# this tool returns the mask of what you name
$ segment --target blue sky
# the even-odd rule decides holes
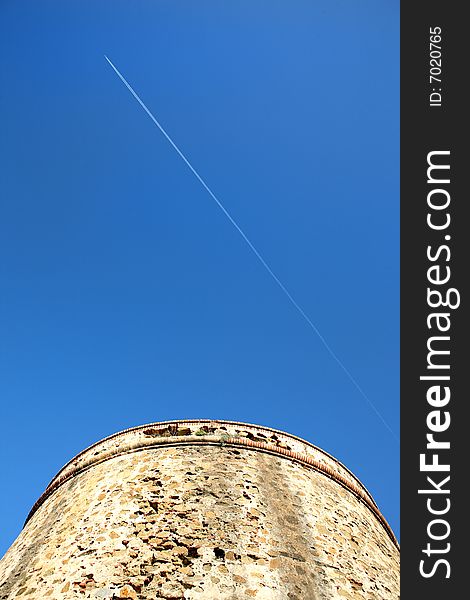
[[[0,160],[0,393],[2,405],[1,467],[6,493],[0,494],[0,553],[4,552],[18,533],[31,506],[58,469],[85,446],[120,429],[147,422],[176,418],[223,418],[259,423],[300,435],[334,454],[361,478],[398,534],[399,448],[394,439],[222,213],[103,59],[109,56],[201,174],[327,340],[395,432],[399,434],[399,170],[398,3],[390,1],[209,1],[3,1],[0,6],[0,49],[2,77]]]

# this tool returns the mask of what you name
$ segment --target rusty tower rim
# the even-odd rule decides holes
[[[103,444],[112,440],[120,438],[132,433],[136,433],[151,428],[164,427],[183,425],[200,425],[207,426],[212,424],[220,426],[228,425],[268,432],[279,435],[283,437],[297,441],[314,450],[322,454],[332,461],[349,474],[364,491],[369,497],[373,504],[377,506],[372,495],[356,475],[346,467],[343,463],[323,449],[300,437],[290,433],[277,429],[261,425],[238,421],[219,419],[183,419],[179,420],[173,419],[174,420],[152,422],[124,429],[109,435],[95,442],[78,453],[63,466],[52,479],[46,488],[46,491],[65,470],[69,468],[80,458],[92,450]]]
[[[97,464],[104,462],[118,456],[142,450],[173,446],[197,445],[206,446],[227,446],[252,451],[259,451],[285,458],[321,473],[350,492],[360,501],[365,504],[378,520],[395,546],[399,551],[399,544],[390,526],[382,514],[370,493],[361,481],[343,464],[336,458],[317,446],[299,437],[274,428],[237,421],[212,419],[186,419],[154,422],[128,428],[110,435],[92,444],[77,454],[61,468],[32,507],[25,521],[25,526],[39,508],[62,484]],[[307,448],[319,453],[333,463],[343,474],[303,452],[296,451],[270,443],[239,436],[235,433],[214,435],[206,434],[202,436],[188,434],[178,435],[179,428],[183,429],[192,425],[208,428],[212,426],[223,430],[225,426],[242,428],[245,434],[266,433],[299,443]],[[149,440],[142,438],[127,446],[110,449],[97,456],[98,452],[93,453],[86,461],[86,455],[111,442],[152,430]],[[164,433],[172,431],[167,437],[163,437]]]

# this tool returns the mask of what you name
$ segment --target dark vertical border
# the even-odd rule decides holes
[[[470,207],[469,179],[470,167],[467,163],[468,120],[465,91],[468,87],[467,47],[470,28],[463,15],[464,3],[426,1],[401,3],[401,353],[401,463],[402,479],[401,576],[402,600],[452,599],[467,595],[466,576],[468,520],[463,508],[468,504],[465,486],[470,479],[468,475],[470,456],[465,440],[470,438],[468,407],[470,403],[465,377],[470,368],[467,364],[469,334],[465,319],[470,256],[470,221],[464,217]],[[426,461],[431,462],[434,451],[426,449],[429,417],[433,426],[444,423],[447,411],[451,419],[449,428],[435,435],[435,439],[450,442],[450,448],[437,451],[439,463],[450,465],[450,472],[423,472],[420,468],[420,454],[427,453]],[[433,212],[436,222],[449,212],[451,220],[447,230],[434,230],[427,225],[428,206],[426,197],[433,187],[447,190],[451,199],[448,209]],[[441,383],[449,386],[451,397],[447,405],[435,408],[427,401],[427,388],[440,382],[420,381],[420,375],[450,375],[450,381]],[[428,152],[450,150],[450,156],[437,158],[435,162],[450,163],[450,184],[432,184],[427,181]],[[430,28],[441,27],[442,69],[441,82],[430,83]],[[427,300],[427,287],[446,292],[450,287],[458,289],[461,299],[459,309],[431,308]],[[434,341],[451,354],[438,356],[434,362],[449,365],[449,369],[428,369],[427,343],[432,335],[450,336],[450,341]],[[433,319],[431,330],[426,321],[431,312],[449,313],[451,325],[448,332],[439,332]],[[447,273],[446,266],[450,268],[450,282],[432,286],[428,279],[428,268],[438,264],[432,275]],[[428,476],[439,486],[449,474],[451,479],[440,487],[450,493],[418,494],[419,489],[433,489]],[[431,87],[442,93],[442,106],[429,106]],[[445,248],[433,262],[425,254],[429,245],[433,257],[440,246],[449,246],[451,254],[448,261]],[[450,534],[441,540],[430,539],[429,530],[436,537],[445,536],[448,527],[442,523],[429,524],[440,517],[450,525]],[[428,498],[433,509],[445,510],[449,498],[450,509],[443,515],[431,515],[427,505]],[[436,193],[435,199],[445,201],[445,193]],[[432,410],[440,410],[439,416],[428,417]],[[433,575],[426,578],[420,572],[420,563],[425,572]],[[430,543],[431,553],[424,553]],[[442,170],[439,177],[446,179]]]

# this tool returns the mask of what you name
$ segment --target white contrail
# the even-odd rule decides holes
[[[331,356],[341,368],[384,425],[398,442],[398,438],[389,425],[350,372],[329,345],[314,323],[297,302],[285,286],[276,275],[259,252],[252,243],[244,232],[188,160],[134,90],[110,59],[105,54],[105,58],[114,71],[140,105],[161,132],[207,192],[217,204],[248,245],[258,259],[303,318],[318,337]]]

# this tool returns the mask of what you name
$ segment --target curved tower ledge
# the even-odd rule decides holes
[[[399,547],[395,535],[378,508],[371,495],[362,483],[339,461],[321,449],[298,437],[267,427],[232,421],[199,419],[158,422],[131,428],[114,434],[90,446],[66,464],[52,480],[31,510],[26,520],[26,524],[38,509],[60,486],[93,466],[101,463],[117,456],[152,448],[187,445],[194,446],[208,445],[237,447],[244,450],[274,454],[314,470],[336,482],[355,496],[371,511],[380,523],[395,546]]]

